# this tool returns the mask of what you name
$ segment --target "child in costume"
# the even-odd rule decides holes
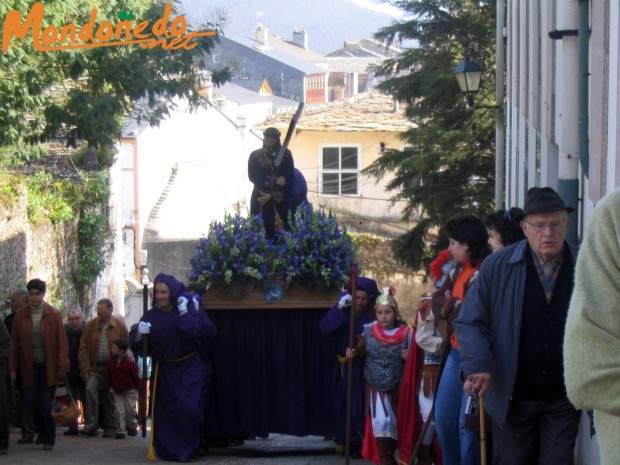
[[[363,357],[367,387],[367,425],[362,454],[365,458],[381,465],[396,465],[394,454],[398,435],[396,415],[401,380],[411,341],[412,333],[399,314],[397,302],[393,296],[386,292],[377,298],[375,309],[376,321],[365,325],[358,347],[347,349],[347,358]]]

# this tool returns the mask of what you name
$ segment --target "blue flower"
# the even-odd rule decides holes
[[[260,217],[248,218],[226,214],[222,222],[215,221],[211,223],[207,236],[200,239],[197,244],[191,262],[192,269],[189,274],[190,283],[201,291],[213,284],[218,282],[226,286],[237,280],[243,280],[249,277],[253,279],[262,280],[266,275],[268,270],[267,259],[270,253],[271,246],[266,238]]]
[[[276,244],[278,257],[276,270],[285,273],[287,285],[294,281],[300,281],[313,286],[331,288],[335,287],[339,288],[347,281],[351,266],[355,260],[355,252],[353,244],[346,230],[340,230],[334,214],[314,210],[309,206],[303,206],[298,208],[295,214],[290,221],[290,230],[283,233]]]
[[[265,235],[261,216],[246,218],[239,215],[225,215],[223,222],[215,221],[211,223],[207,236],[200,239],[196,245],[191,262],[192,269],[189,274],[190,283],[201,291],[215,284],[225,287],[237,282],[252,280],[260,281],[265,279],[270,272],[284,275],[287,283],[299,281],[312,286],[329,288],[340,287],[346,282],[351,266],[355,260],[355,250],[350,237],[346,231],[340,229],[333,214],[314,210],[309,206],[299,207],[290,221],[290,231],[285,231],[274,240],[268,240]]]

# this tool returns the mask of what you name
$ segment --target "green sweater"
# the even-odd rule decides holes
[[[564,344],[564,356],[565,378],[569,398],[576,407],[595,410],[595,424],[600,448],[602,465],[617,464],[620,457],[620,188],[601,200],[595,209],[577,260],[575,284],[566,325]]]

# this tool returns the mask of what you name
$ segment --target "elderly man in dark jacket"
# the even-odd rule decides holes
[[[464,389],[468,395],[484,397],[493,421],[494,465],[526,465],[536,463],[564,465],[572,463],[580,413],[568,400],[563,375],[563,335],[574,279],[575,251],[565,241],[569,221],[568,214],[575,210],[566,206],[559,195],[550,187],[529,189],[521,221],[526,239],[487,257],[455,323],[461,350],[461,368],[466,378]]]

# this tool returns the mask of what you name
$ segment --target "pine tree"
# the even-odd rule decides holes
[[[406,115],[416,126],[405,133],[406,150],[388,150],[363,172],[380,180],[389,173],[393,176],[386,187],[394,200],[406,200],[403,219],[416,221],[415,227],[394,241],[392,250],[399,260],[417,270],[430,262],[447,243],[447,238],[434,239],[434,234],[453,215],[464,212],[484,215],[492,211],[494,191],[494,112],[488,109],[470,110],[457,84],[452,71],[465,56],[481,65],[485,71],[476,103],[488,106],[494,94],[495,38],[495,1],[449,0],[396,0],[389,2],[406,13],[405,19],[394,22],[376,33],[375,38],[390,44],[412,39],[417,46],[405,49],[398,57],[386,60],[374,70],[387,78],[379,87],[406,104]]]

